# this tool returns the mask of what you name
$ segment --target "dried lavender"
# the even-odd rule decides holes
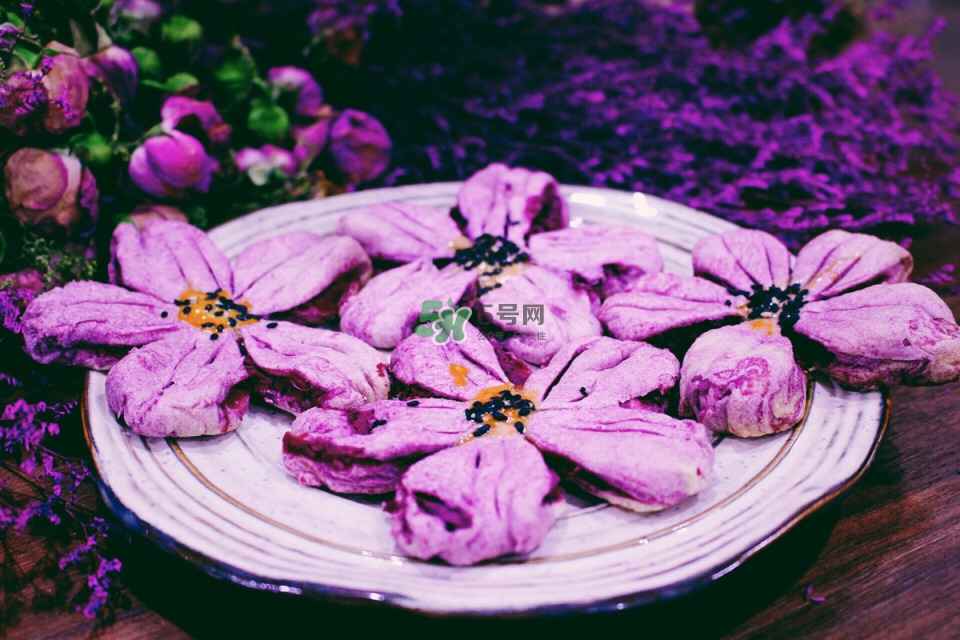
[[[745,225],[769,230],[795,246],[823,228],[870,229],[881,224],[955,220],[951,209],[960,203],[960,153],[952,136],[958,129],[955,105],[928,66],[930,40],[938,27],[923,37],[896,39],[878,30],[833,53],[829,41],[844,10],[838,4],[783,19],[751,42],[714,48],[686,2],[667,7],[625,0],[592,1],[575,10],[549,14],[528,3],[498,2],[483,10],[474,3],[407,0],[400,20],[383,20],[374,31],[367,52],[370,108],[394,135],[396,167],[388,183],[461,179],[494,160],[546,170],[567,182],[641,190],[694,206]]]

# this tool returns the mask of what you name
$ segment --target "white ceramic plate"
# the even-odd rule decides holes
[[[351,499],[299,485],[281,466],[281,439],[292,418],[269,408],[253,407],[238,431],[220,437],[180,441],[137,437],[121,426],[107,407],[103,373],[89,373],[85,398],[85,426],[107,503],[127,525],[208,572],[254,588],[313,595],[326,598],[372,600],[430,613],[488,615],[531,615],[563,611],[616,609],[675,595],[725,574],[807,515],[851,486],[870,463],[886,427],[886,400],[881,393],[853,393],[817,379],[804,422],[791,432],[750,440],[723,438],[716,445],[716,478],[707,490],[675,507],[652,515],[643,515],[570,496],[567,509],[540,546],[528,557],[459,568],[403,557],[389,535],[389,517],[374,499]],[[573,225],[618,221],[638,225],[658,238],[668,271],[691,273],[690,249],[703,236],[734,228],[730,223],[676,204],[640,194],[566,186],[562,191],[572,204]],[[267,209],[214,229],[209,235],[232,258],[253,241],[295,230],[331,233],[340,215],[377,201],[400,200],[447,207],[455,203],[458,182],[369,191]]]

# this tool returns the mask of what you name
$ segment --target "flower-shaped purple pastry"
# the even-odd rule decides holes
[[[271,404],[295,413],[312,406],[347,408],[386,398],[390,385],[382,355],[360,341],[337,332],[300,326],[282,319],[321,321],[334,315],[343,298],[357,289],[371,273],[370,261],[356,242],[344,237],[322,237],[301,231],[258,242],[241,253],[233,266],[202,231],[185,223],[153,219],[142,230],[127,222],[117,227],[112,242],[111,281],[126,287],[90,281],[74,282],[37,297],[23,314],[23,332],[27,351],[36,361],[109,369],[105,391],[110,408],[136,433],[148,436],[191,436],[220,434],[236,428],[247,409],[252,386]]]
[[[568,206],[558,192],[559,185],[547,174],[493,163],[467,180],[459,193],[457,206],[452,212],[403,202],[380,204],[342,218],[340,232],[356,239],[374,259],[405,265],[374,277],[366,288],[343,308],[341,329],[379,348],[391,348],[410,335],[422,321],[423,302],[437,300],[473,307],[474,323],[487,331],[496,332],[502,345],[521,359],[541,366],[563,346],[576,338],[601,335],[602,329],[595,316],[600,298],[622,290],[642,274],[661,271],[663,264],[654,239],[634,226],[604,225],[569,228]]]
[[[866,390],[893,383],[924,384],[949,382],[960,376],[960,331],[948,307],[929,288],[905,282],[914,264],[909,253],[897,245],[871,236],[835,230],[822,234],[800,250],[792,267],[789,251],[774,237],[762,231],[740,230],[704,238],[693,250],[694,278],[661,273],[640,278],[628,291],[607,298],[598,317],[615,337],[640,341],[677,328],[697,329],[715,323],[747,322],[711,329],[699,337],[684,355],[680,384],[680,409],[712,429],[749,437],[786,430],[799,422],[805,405],[806,379],[797,360],[810,367],[819,367],[845,387]]]
[[[548,366],[533,373],[520,388],[509,383],[493,345],[468,324],[465,341],[438,345],[416,334],[403,341],[392,354],[391,369],[398,381],[406,386],[408,398],[378,401],[353,410],[312,409],[300,415],[284,438],[284,462],[302,483],[345,493],[396,493],[387,507],[394,517],[392,533],[402,551],[423,559],[438,557],[454,565],[464,565],[510,553],[528,553],[537,547],[559,514],[562,503],[557,476],[547,463],[578,486],[618,506],[639,511],[664,509],[698,492],[709,482],[714,458],[707,429],[695,422],[678,420],[643,406],[655,406],[676,381],[680,365],[674,355],[646,344],[601,337],[580,338],[560,350]]]

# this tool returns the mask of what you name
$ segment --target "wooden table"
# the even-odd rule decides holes
[[[817,512],[729,574],[697,592],[676,599],[618,613],[535,620],[480,620],[436,619],[388,609],[325,604],[295,597],[261,593],[214,579],[158,550],[145,540],[135,539],[114,549],[124,562],[123,576],[130,605],[111,626],[96,633],[103,638],[159,638],[273,635],[280,629],[311,629],[320,634],[334,621],[359,631],[386,632],[405,627],[420,631],[458,633],[467,628],[490,632],[576,633],[584,637],[609,629],[635,629],[638,637],[741,638],[759,636],[780,638],[827,637],[960,638],[960,382],[942,387],[892,389],[892,414],[887,435],[871,468],[844,498]],[[5,626],[8,638],[85,638],[95,631],[93,623],[63,605],[49,610],[24,612],[15,626]],[[913,248],[919,275],[950,261],[960,265],[960,227],[941,226],[918,229]],[[42,541],[24,536],[15,539],[12,551],[27,560],[42,553]],[[947,298],[955,315],[960,315],[960,295]],[[810,585],[822,603],[804,597]]]

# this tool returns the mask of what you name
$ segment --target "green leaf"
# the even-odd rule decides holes
[[[253,103],[247,119],[247,126],[250,131],[258,135],[264,140],[272,144],[281,144],[289,134],[291,127],[289,116],[282,108],[265,100],[258,100]]]
[[[163,67],[161,59],[158,53],[151,49],[144,47],[134,47],[131,51],[138,64],[141,79],[150,78],[156,78],[158,79],[163,77]]]
[[[166,81],[160,82],[149,78],[141,80],[141,85],[157,89],[166,92],[175,92],[185,88],[199,83],[198,79],[194,76],[185,72],[180,72],[169,77]]]

